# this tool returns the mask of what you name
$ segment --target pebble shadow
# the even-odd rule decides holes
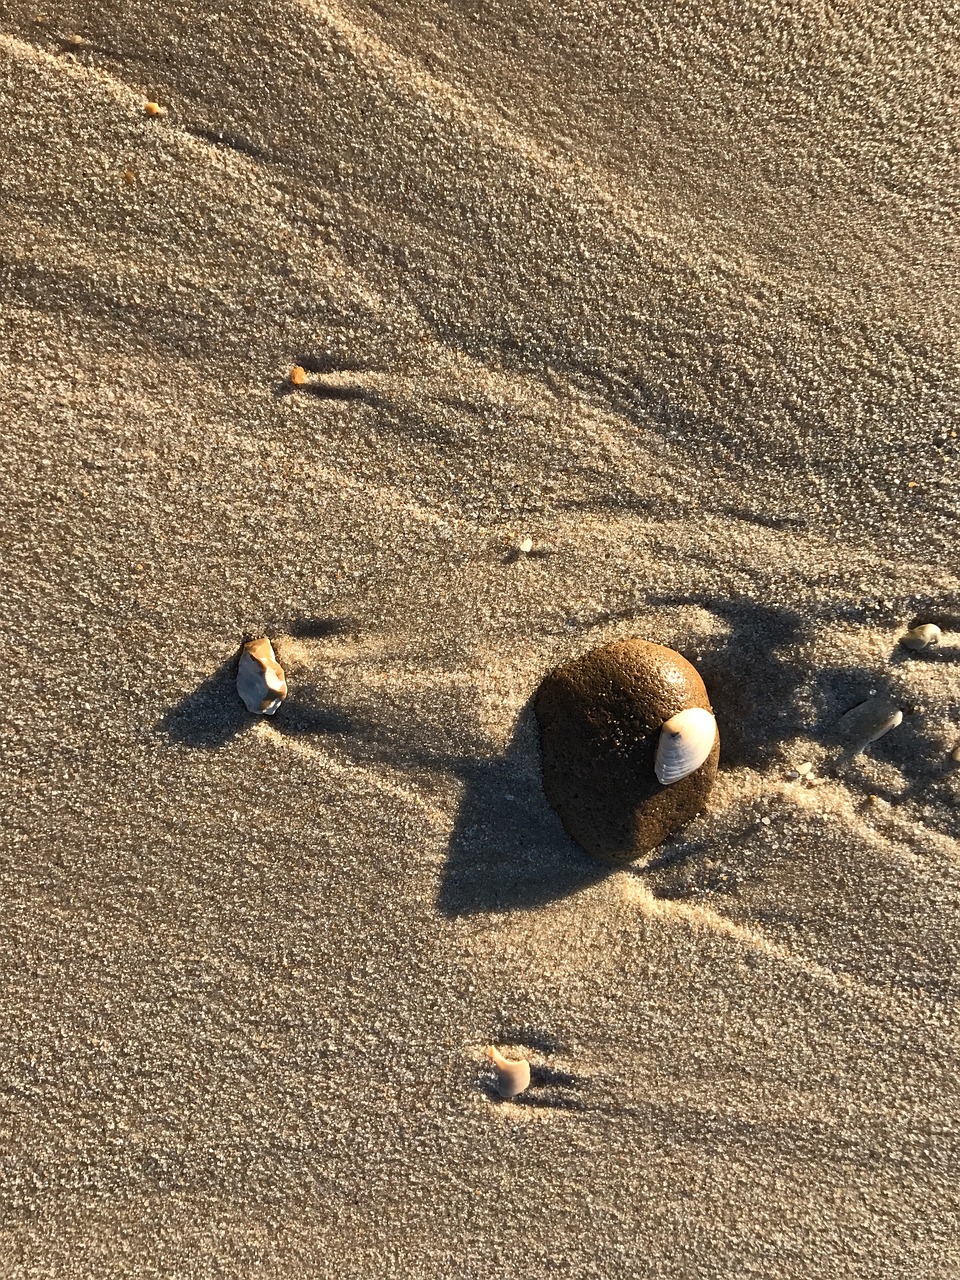
[[[603,879],[611,870],[591,860],[569,839],[545,797],[541,782],[537,730],[531,699],[520,714],[510,744],[501,757],[461,764],[460,769],[465,785],[449,844],[437,900],[438,909],[446,916],[459,916],[483,912],[534,908],[576,892]]]
[[[211,675],[166,713],[155,727],[171,741],[194,748],[214,750],[222,747],[243,729],[251,718],[237,696],[236,678],[239,649]]]

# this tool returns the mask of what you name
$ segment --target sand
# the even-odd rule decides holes
[[[6,459],[3,752],[0,1275],[21,1280],[132,1277],[804,1277],[937,1278],[959,1274],[957,998],[960,985],[960,687],[957,37],[947,5],[664,6],[383,0],[374,3],[9,2],[0,21],[0,362]],[[649,865],[609,874],[577,853],[543,799],[530,701],[545,671],[594,645],[629,634],[676,646],[704,673],[722,729],[721,773],[711,806]],[[272,635],[292,692],[273,721],[248,717],[231,686],[241,636]],[[856,759],[838,763],[831,726],[874,689],[897,699],[905,721]],[[532,1089],[508,1103],[490,1090],[486,1046],[532,1060]],[[944,627],[939,650],[908,654],[897,639],[917,619]]]

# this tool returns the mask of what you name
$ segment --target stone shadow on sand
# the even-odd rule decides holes
[[[605,878],[613,870],[590,859],[566,834],[542,790],[537,729],[532,698],[519,715],[510,743],[500,757],[462,762],[456,770],[464,780],[464,789],[448,845],[447,858],[437,896],[437,908],[449,918],[483,912],[534,908],[570,895]]]

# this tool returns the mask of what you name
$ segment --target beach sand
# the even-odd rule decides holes
[[[960,964],[960,682],[957,32],[943,6],[549,4],[382,0],[377,3],[9,0],[0,23],[0,361],[6,458],[3,751],[0,1276],[28,1280],[134,1277],[856,1277],[941,1280],[960,1273],[957,1012]],[[647,865],[610,873],[576,851],[543,798],[531,699],[548,669],[602,642],[632,634],[677,647],[702,670],[721,724],[721,771],[710,808]],[[248,717],[231,683],[242,636],[271,635],[291,688],[275,719]],[[905,721],[856,759],[838,761],[831,726],[873,690],[896,697]],[[533,1086],[513,1103],[492,1094],[487,1046],[532,1060]],[[943,626],[940,649],[911,655],[897,641],[919,619]]]

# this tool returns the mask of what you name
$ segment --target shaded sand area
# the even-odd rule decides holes
[[[447,3],[9,3],[0,22],[0,361],[5,445],[3,793],[0,1060],[0,1277],[222,1277],[930,1277],[959,1274],[957,993],[960,986],[960,689],[957,42],[942,5],[730,7]],[[648,867],[608,874],[578,854],[543,801],[530,700],[545,670],[599,642],[634,634],[677,647],[700,667],[713,696],[724,746],[714,804]],[[292,691],[274,721],[246,717],[230,683],[240,634],[268,630]],[[901,727],[837,770],[830,726],[873,689],[893,695],[906,712]],[[512,1104],[493,1097],[483,1055],[489,1044],[532,1059],[533,1087]],[[915,620],[941,623],[940,649],[909,655],[897,638]],[[311,373],[303,390],[286,381],[296,361]],[[813,782],[785,776],[809,761]]]

